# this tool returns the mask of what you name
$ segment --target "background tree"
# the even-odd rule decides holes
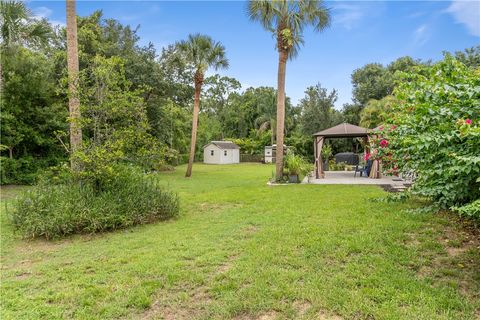
[[[342,122],[342,114],[333,108],[338,97],[337,93],[335,89],[329,93],[327,89],[322,87],[319,83],[318,85],[308,87],[305,92],[305,97],[300,100],[299,107],[301,110],[301,115],[300,122],[303,133],[308,136]]]
[[[276,180],[281,180],[283,177],[283,156],[284,134],[285,108],[285,87],[286,65],[287,59],[291,59],[296,56],[300,47],[303,43],[303,31],[306,25],[312,25],[316,31],[320,32],[328,26],[330,22],[330,15],[328,10],[324,5],[323,1],[308,0],[290,1],[271,1],[263,0],[261,1],[249,1],[248,8],[248,13],[251,20],[260,22],[264,28],[275,35],[276,39],[276,46],[279,53],[277,91],[277,139],[276,172]]]
[[[72,155],[81,149],[82,145],[82,132],[80,120],[81,119],[80,108],[80,102],[78,92],[79,70],[78,48],[77,33],[76,4],[75,0],[67,0],[66,3],[67,28],[66,26],[67,44],[67,55],[68,77],[68,89],[70,136],[70,151]],[[73,170],[78,171],[81,169],[75,157],[71,157],[71,166]]]
[[[205,72],[211,67],[217,70],[220,68],[228,68],[228,61],[225,56],[225,48],[221,43],[213,41],[210,37],[204,35],[196,34],[194,35],[189,35],[188,39],[179,43],[178,44],[178,48],[185,57],[186,61],[190,62],[195,69],[194,82],[195,92],[193,114],[190,153],[188,165],[186,173],[186,177],[191,177],[192,169],[195,153],[198,118],[200,107],[200,97],[202,86],[203,85]]]
[[[394,84],[394,80],[392,74],[382,65],[378,63],[371,63],[355,70],[352,74],[352,83],[353,87],[352,98],[353,102],[365,106],[368,101],[372,99],[376,99],[379,100],[393,92]]]
[[[467,48],[463,51],[456,51],[455,54],[455,58],[466,65],[467,67],[478,68],[480,65],[480,45],[476,45],[478,46]]]
[[[387,96],[379,100],[373,99],[369,101],[365,107],[361,112],[360,117],[361,115],[360,124],[361,126],[372,129],[384,123],[392,116],[392,112],[394,105],[398,103],[397,99],[393,96]]]
[[[20,1],[0,1],[0,35],[1,39],[0,52],[0,56],[13,55],[16,48],[23,45],[25,46],[38,47],[46,44],[52,35],[52,29],[45,19],[38,20],[33,18],[33,14],[26,6],[24,2]],[[0,94],[2,93],[3,85],[3,61],[0,61]]]
[[[271,140],[271,144],[273,145],[275,141],[276,117],[276,104],[277,96],[276,91],[272,88],[262,88],[263,94],[259,95],[258,103],[257,108],[259,116],[255,120],[255,124],[260,134],[264,132],[268,129],[270,130]]]

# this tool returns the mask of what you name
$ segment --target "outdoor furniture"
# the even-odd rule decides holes
[[[372,161],[370,160],[368,160],[365,166],[361,166],[357,165],[355,168],[355,172],[354,177],[356,177],[357,172],[360,172],[360,177],[364,176],[363,175],[364,172],[366,177],[368,177],[369,176],[372,164]]]
[[[362,166],[358,165],[356,165],[354,171],[354,178],[355,178],[358,171],[360,173],[360,177],[362,177],[364,172],[366,172],[366,168]]]
[[[349,165],[356,166],[358,166],[359,162],[359,157],[357,154],[349,152],[344,152],[346,153],[339,153],[335,155],[335,160],[337,164],[343,162]]]

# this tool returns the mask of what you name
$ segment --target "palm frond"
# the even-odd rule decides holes
[[[206,35],[198,34],[190,34],[187,39],[177,43],[176,46],[180,53],[184,56],[185,60],[192,64],[196,71],[201,73],[203,75],[210,67],[216,70],[223,68],[228,68],[229,64],[226,55],[225,47],[219,42],[215,42],[212,38]]]
[[[271,32],[277,37],[279,32],[285,29],[290,29],[292,45],[289,49],[289,59],[293,59],[297,55],[300,48],[303,44],[303,32],[305,27],[312,26],[316,32],[320,32],[327,28],[331,22],[330,10],[325,5],[323,0],[250,0],[247,6],[247,13],[250,19],[259,23],[267,30]]]

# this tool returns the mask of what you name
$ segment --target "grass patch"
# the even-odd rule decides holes
[[[49,242],[40,240],[24,241],[15,234],[2,213],[2,319],[74,318],[87,319],[130,318],[202,319],[476,319],[480,306],[480,252],[478,239],[460,228],[445,215],[420,214],[403,210],[414,207],[416,203],[380,203],[369,200],[386,194],[377,186],[319,185],[291,185],[280,188],[265,186],[274,166],[253,164],[219,166],[195,164],[192,179],[185,179],[183,166],[172,172],[159,174],[163,185],[180,194],[181,215],[174,220],[96,236],[73,236],[68,239]]]

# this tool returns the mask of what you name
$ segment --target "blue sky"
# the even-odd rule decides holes
[[[371,62],[378,62],[386,64],[399,57],[409,55],[415,58],[439,60],[443,51],[457,51],[480,44],[480,1],[329,1],[325,4],[331,9],[332,23],[330,28],[319,34],[307,29],[304,36],[305,44],[298,57],[287,64],[287,94],[295,103],[303,97],[306,87],[319,82],[328,89],[337,89],[339,97],[336,107],[340,109],[343,104],[351,101],[351,87],[350,76],[353,70]],[[185,38],[190,33],[205,33],[225,45],[231,68],[219,73],[237,78],[242,84],[244,89],[250,86],[276,86],[277,57],[272,36],[258,24],[250,22],[245,13],[245,1],[77,1],[77,14],[81,16],[89,15],[96,10],[102,10],[106,18],[114,18],[133,27],[140,25],[139,33],[142,43],[152,42],[159,51],[161,47]],[[45,17],[55,24],[65,25],[65,1],[29,1],[28,5],[38,17]]]

